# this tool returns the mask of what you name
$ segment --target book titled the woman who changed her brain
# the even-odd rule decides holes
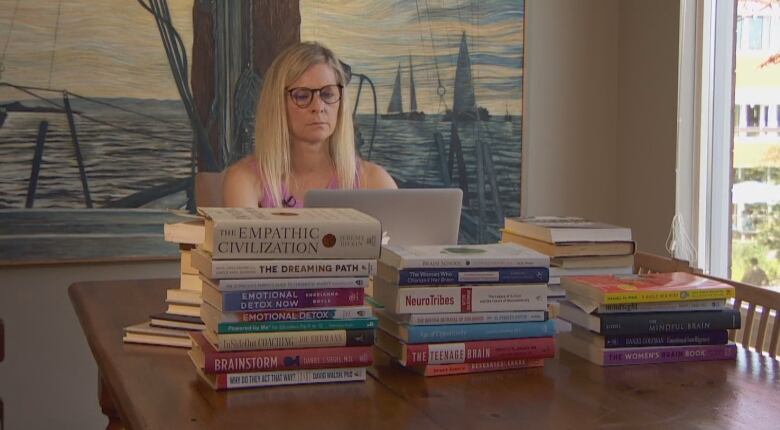
[[[299,259],[364,258],[374,259],[379,256],[381,241],[381,226],[378,220],[357,210],[346,208],[299,209],[293,208],[199,208],[197,212],[205,218],[205,237],[201,248],[210,253],[213,259],[277,259],[290,258]]]
[[[382,249],[381,262],[396,269],[425,268],[480,268],[549,267],[549,257],[540,253],[519,245],[507,243],[499,243],[497,244],[467,245],[423,245],[417,246],[385,245]]]

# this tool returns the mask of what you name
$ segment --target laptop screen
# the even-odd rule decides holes
[[[391,244],[404,245],[446,245],[457,244],[462,202],[462,191],[458,188],[411,189],[349,190],[310,190],[305,194],[304,207],[346,207],[353,208],[377,218],[381,222],[383,233]]]

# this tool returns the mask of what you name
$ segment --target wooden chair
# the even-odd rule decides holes
[[[780,291],[704,274],[698,269],[690,267],[688,262],[646,253],[638,252],[635,256],[634,268],[636,273],[670,272],[677,271],[693,273],[731,285],[735,288],[734,308],[740,309],[742,316],[742,328],[738,330],[731,330],[729,336],[731,340],[740,343],[746,348],[752,348],[761,353],[766,353],[773,358],[777,358],[780,339],[780,322],[777,318],[780,307]],[[758,318],[758,325],[754,324]]]

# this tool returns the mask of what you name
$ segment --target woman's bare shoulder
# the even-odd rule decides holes
[[[223,183],[223,195],[225,205],[231,207],[252,207],[257,206],[260,195],[259,179],[255,155],[250,155],[232,164],[226,171]]]
[[[398,189],[397,185],[393,179],[385,169],[377,164],[369,161],[361,160],[361,171],[362,187],[369,189]]]

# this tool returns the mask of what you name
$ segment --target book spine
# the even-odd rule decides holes
[[[233,278],[302,278],[335,276],[344,277],[362,277],[369,276],[376,272],[376,265],[375,260],[360,259],[360,260],[352,259],[348,260],[308,260],[304,261],[296,260],[212,260],[210,273],[203,274],[212,279]],[[205,268],[201,264],[201,271]]]
[[[604,303],[609,304],[632,303],[657,302],[689,301],[698,300],[725,299],[734,297],[734,290],[732,286],[722,288],[702,289],[696,289],[680,291],[642,291],[620,292],[612,292],[604,294]]]
[[[402,286],[413,285],[446,285],[469,284],[491,284],[530,283],[547,283],[549,279],[549,269],[545,267],[526,267],[522,268],[486,268],[482,270],[441,268],[437,269],[402,269],[398,271],[398,284]]]
[[[740,328],[741,323],[739,311],[732,309],[725,309],[721,311],[705,312],[700,311],[694,312],[668,312],[625,314],[614,314],[600,315],[600,334],[605,335],[638,334],[657,334],[736,329]]]
[[[520,286],[514,285],[494,287],[482,286],[473,288],[467,287],[399,288],[397,294],[397,301],[395,305],[397,314],[432,313],[438,313],[457,312],[462,313],[475,312],[498,311],[543,310],[547,308],[547,286],[543,284],[528,284]]]
[[[341,221],[330,220],[323,222],[314,221],[307,223],[286,223],[260,220],[256,222],[248,220],[214,223],[211,253],[213,259],[334,259],[342,258],[357,259],[375,259],[379,257],[381,242],[381,228],[379,222],[367,222],[353,219]]]
[[[360,367],[372,365],[373,359],[372,347],[367,346],[361,347],[311,348],[242,352],[214,353],[206,355],[204,365],[204,373],[212,374],[217,373],[238,373],[277,370],[290,370],[335,367]]]
[[[217,329],[217,333],[223,334],[236,333],[270,332],[287,331],[331,330],[372,329],[377,327],[377,320],[374,318],[363,318],[359,319],[317,320],[266,322],[226,323],[219,323]]]
[[[499,323],[504,322],[526,322],[543,321],[547,320],[548,316],[546,311],[510,311],[508,312],[486,312],[464,313],[421,314],[414,314],[408,315],[408,318],[399,318],[404,322],[411,325],[431,325],[464,324]]]
[[[374,340],[374,329],[364,330],[331,330],[284,332],[258,333],[224,334],[217,335],[217,351],[233,351],[279,349],[307,348],[372,345]]]
[[[544,359],[515,359],[513,360],[504,360],[474,363],[445,364],[439,365],[429,365],[421,366],[414,368],[417,372],[429,377],[477,373],[516,369],[544,367]]]
[[[691,333],[682,333],[651,335],[616,335],[604,336],[604,348],[610,348],[640,347],[651,346],[670,346],[693,345],[720,345],[728,343],[728,334],[727,330],[717,330],[715,331],[706,331]]]
[[[425,268],[494,268],[498,267],[505,268],[532,267],[549,267],[549,257],[539,258],[519,258],[515,256],[503,258],[502,257],[475,259],[446,257],[442,258],[419,256],[399,256],[396,267],[400,269]]]
[[[368,286],[368,277],[332,277],[330,278],[296,278],[274,279],[231,279],[219,280],[212,283],[217,289],[224,292],[233,291],[270,290],[294,289],[298,290],[315,289],[350,288],[364,288]]]
[[[217,389],[231,389],[288,385],[340,382],[357,381],[363,381],[367,378],[365,368],[344,368],[342,369],[308,369],[289,371],[259,372],[249,373],[227,374],[221,374],[217,375]]]
[[[262,322],[285,321],[308,320],[326,320],[363,318],[370,317],[372,313],[370,306],[355,306],[351,307],[320,308],[302,309],[277,310],[257,312],[240,312],[223,314],[223,322]]]
[[[222,312],[239,311],[247,311],[271,309],[283,309],[340,306],[351,306],[362,305],[364,300],[364,288],[342,288],[337,289],[291,290],[262,290],[231,292],[222,292]]]
[[[603,304],[599,306],[598,313],[602,314],[609,313],[627,313],[650,312],[674,312],[697,311],[717,311],[725,308],[725,300],[721,299],[707,300],[664,302],[634,303],[612,304]]]
[[[408,332],[408,343],[454,342],[483,340],[528,338],[552,336],[556,333],[553,321],[545,321],[543,322],[475,324],[431,326],[407,326]]]
[[[724,345],[702,345],[671,347],[652,347],[630,348],[622,350],[605,350],[603,354],[603,359],[604,365],[628,365],[673,362],[697,361],[735,359],[737,351],[736,345],[732,343]]]
[[[514,359],[545,358],[553,357],[555,352],[554,339],[551,332],[547,337],[486,341],[475,341],[460,343],[434,343],[430,344],[406,345],[406,356],[401,358],[401,363],[406,366],[434,364],[470,363]]]

